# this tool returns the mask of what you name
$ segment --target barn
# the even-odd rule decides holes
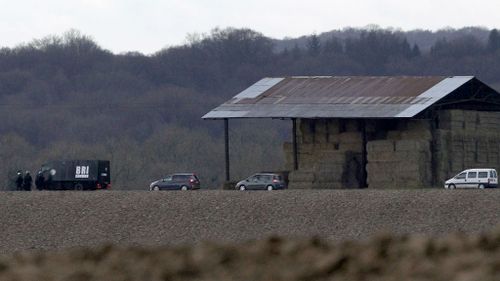
[[[441,186],[444,180],[467,168],[477,167],[500,168],[500,94],[489,86],[473,76],[385,76],[371,77],[359,76],[339,77],[335,76],[317,77],[300,77],[264,78],[231,99],[206,114],[203,119],[224,120],[226,138],[226,179],[230,180],[228,121],[235,118],[274,118],[292,121],[293,139],[283,145],[286,160],[285,167],[289,172],[290,188],[304,189],[321,188],[333,189],[346,188],[413,188]]]

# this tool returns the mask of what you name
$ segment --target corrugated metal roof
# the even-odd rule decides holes
[[[347,77],[322,77],[313,77],[264,78],[255,84],[205,115],[203,119],[242,118],[396,118],[413,117],[474,78],[473,76],[459,76],[449,77],[439,76],[417,77],[413,76],[391,77],[363,77],[359,76]]]

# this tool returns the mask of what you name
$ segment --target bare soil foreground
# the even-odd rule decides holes
[[[74,249],[53,253],[28,253],[0,258],[0,280],[12,281],[16,280],[50,281],[86,281],[94,280],[111,281],[136,280],[140,281],[181,280],[241,280],[290,281],[299,280],[310,281],[319,280],[374,281],[378,280],[479,281],[489,281],[500,280],[500,230],[486,235],[449,235],[445,238],[429,238],[418,236],[395,237],[388,235],[380,235],[367,241],[345,242],[328,242],[317,239],[281,239],[276,237],[250,242],[228,245],[203,243],[192,246],[176,247],[146,248],[142,247],[124,248],[113,246],[104,246],[96,248]]]
[[[450,190],[374,191],[366,190],[344,191],[326,191],[282,191],[266,192],[210,191],[180,192],[8,192],[0,193],[0,250],[4,255],[0,257],[0,280],[278,280],[500,280],[500,229],[495,230],[495,225],[500,224],[500,190]]]
[[[140,192],[105,191],[101,192],[0,192],[0,253],[10,253],[18,251],[46,249],[56,249],[79,246],[96,246],[108,243],[123,245],[177,245],[203,241],[238,242],[269,237],[273,235],[284,237],[306,238],[316,236],[330,240],[364,239],[383,231],[399,234],[415,233],[440,236],[453,232],[476,233],[487,232],[500,223],[500,189],[486,190],[444,190],[382,190],[378,191],[366,190],[329,190],[303,191],[299,190],[242,192],[236,191]]]

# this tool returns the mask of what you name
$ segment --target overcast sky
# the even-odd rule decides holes
[[[362,27],[372,23],[384,27],[394,27],[406,30],[419,28],[436,30],[445,27],[483,26],[489,28],[500,28],[500,0],[416,0],[412,1],[390,0],[251,0],[244,1],[232,0],[44,0],[0,0],[0,46],[13,46],[52,34],[60,34],[70,29],[80,30],[83,34],[90,35],[99,45],[116,53],[127,51],[138,51],[148,54],[165,47],[184,43],[187,34],[208,32],[215,27],[247,27],[274,38],[293,37],[348,27]]]

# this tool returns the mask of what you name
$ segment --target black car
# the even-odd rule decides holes
[[[283,176],[279,174],[273,173],[259,173],[251,176],[241,181],[236,184],[236,190],[248,190],[252,189],[257,190],[267,190],[286,189],[287,187],[286,182]]]
[[[159,180],[155,181],[150,184],[150,190],[154,191],[165,190],[185,190],[200,189],[200,181],[194,173],[177,173],[175,174],[169,175]]]

